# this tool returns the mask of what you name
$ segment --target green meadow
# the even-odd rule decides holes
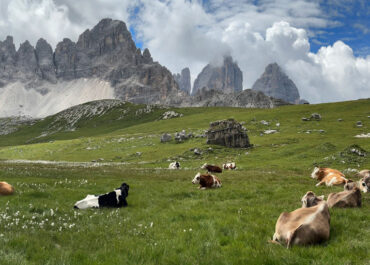
[[[301,206],[301,198],[308,190],[327,197],[328,193],[341,191],[342,187],[315,187],[316,181],[309,177],[315,165],[332,167],[344,172],[349,179],[357,180],[355,170],[370,169],[370,138],[356,138],[355,135],[370,133],[370,99],[326,104],[285,106],[273,109],[207,108],[191,108],[171,109],[184,116],[162,121],[160,116],[169,109],[154,108],[152,112],[137,115],[137,110],[144,106],[130,104],[120,108],[130,108],[125,117],[121,117],[122,109],[114,109],[101,116],[79,121],[75,130],[47,133],[56,116],[49,117],[30,125],[23,125],[17,132],[0,136],[0,181],[10,182],[16,189],[14,196],[0,197],[0,264],[213,264],[370,264],[370,195],[363,194],[362,209],[331,209],[331,233],[329,241],[317,246],[285,248],[268,242],[272,237],[278,216],[284,211],[292,211]],[[246,149],[233,149],[206,144],[206,138],[195,137],[180,143],[174,142],[160,143],[162,133],[173,133],[185,130],[199,137],[208,129],[210,122],[230,118],[244,123],[252,146]],[[123,181],[129,184],[128,207],[117,209],[101,209],[73,210],[74,203],[88,195],[108,192],[120,186]],[[226,162],[236,162],[237,170],[218,173],[223,185],[221,189],[201,190],[190,182],[197,172],[202,172],[200,166],[206,162],[220,165]],[[321,121],[302,121],[301,117],[310,117],[313,112],[322,115]],[[169,163],[176,160],[181,163],[181,170],[167,170]],[[359,156],[349,151],[354,147],[367,151],[367,156]],[[278,130],[273,134],[262,134],[267,129]],[[193,148],[201,149],[202,155],[194,155]],[[362,121],[363,127],[356,127],[356,121]],[[267,121],[269,125],[262,124],[261,120]]]

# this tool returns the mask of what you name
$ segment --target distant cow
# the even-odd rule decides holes
[[[327,187],[328,186],[338,185],[342,185],[346,184],[348,180],[345,178],[344,174],[339,171],[335,169],[327,168],[323,168],[315,167],[311,175],[311,177],[318,180],[320,182],[315,185],[319,186],[325,183]]]
[[[329,208],[335,207],[342,208],[357,207],[361,207],[362,201],[362,197],[360,189],[357,187],[356,182],[350,182],[344,185],[344,191],[335,193],[330,193],[328,197],[327,201]]]
[[[6,182],[0,182],[0,195],[12,195],[14,192],[14,187]]]
[[[78,201],[74,206],[74,208],[79,209],[95,208],[104,207],[125,207],[128,205],[126,199],[128,195],[129,187],[130,186],[125,183],[123,183],[120,188],[118,188],[111,192],[105,194],[99,195],[87,195],[85,199]]]
[[[227,170],[231,169],[229,170],[233,170],[236,169],[236,165],[235,162],[231,162],[233,163],[229,163],[223,164],[222,168],[223,166],[223,169]]]
[[[180,163],[176,161],[169,164],[169,169],[179,169],[180,167]]]
[[[205,174],[197,173],[193,180],[192,181],[193,184],[200,184],[199,189],[214,188],[218,188],[222,186],[221,182],[216,176],[209,174]]]
[[[293,245],[306,245],[320,243],[329,239],[330,233],[330,215],[327,203],[322,199],[315,196],[313,192],[307,192],[305,196],[301,200],[306,207],[299,208],[292,212],[283,212],[279,217],[277,221],[273,238],[273,242],[277,242],[286,245],[288,249]],[[318,204],[307,208],[310,202],[314,202]]]
[[[208,172],[213,173],[222,173],[222,169],[219,167],[214,165],[210,165],[206,163],[200,168],[202,169],[206,169]]]

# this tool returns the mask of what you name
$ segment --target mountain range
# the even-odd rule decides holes
[[[183,69],[180,74],[173,74],[165,67],[153,60],[149,50],[137,48],[125,23],[119,20],[103,19],[93,28],[82,33],[76,42],[66,38],[57,44],[54,51],[51,46],[45,39],[39,39],[34,48],[27,40],[16,50],[12,37],[8,36],[5,40],[0,42],[0,117],[25,115],[36,117],[43,117],[63,110],[71,106],[94,100],[105,99],[117,99],[134,103],[176,106],[224,106],[270,108],[284,104],[299,102],[298,90],[293,83],[275,63],[270,72],[262,75],[262,81],[257,81],[252,90],[243,90],[243,75],[237,64],[231,56],[224,56],[222,65],[216,66],[208,63],[195,80],[192,89],[189,68]],[[289,88],[281,88],[280,84]]]

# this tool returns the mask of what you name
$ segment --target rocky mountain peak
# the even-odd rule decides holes
[[[236,62],[234,62],[231,56],[225,56],[223,61],[223,65],[219,66],[214,66],[209,64],[203,69],[194,82],[192,94],[194,94],[200,89],[204,87],[211,89],[221,90],[227,92],[242,91],[243,87],[243,76],[241,71]]]
[[[281,99],[290,103],[297,104],[299,101],[300,96],[297,88],[293,81],[288,77],[277,63],[271,63],[266,67],[264,72],[258,80],[257,79],[252,88],[253,90],[257,90],[262,92],[267,95],[279,99]]]
[[[17,52],[16,53],[16,62],[17,66],[21,71],[27,75],[26,78],[28,78],[32,76],[32,72],[34,74],[37,72],[38,68],[36,56],[34,47],[27,40],[21,44]]]
[[[148,48],[145,48],[144,52],[143,53],[144,62],[147,63],[153,63],[153,60],[150,52]]]
[[[50,44],[45,40],[41,38],[37,42],[35,51],[38,64],[38,65],[40,69],[40,77],[53,83],[56,83],[56,77],[53,59],[53,50]]]
[[[186,68],[182,69],[181,73],[175,74],[173,75],[175,79],[178,84],[180,89],[188,94],[190,94],[191,88],[191,81],[190,70],[187,66]]]

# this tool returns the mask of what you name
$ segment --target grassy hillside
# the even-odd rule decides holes
[[[170,109],[155,108],[146,114],[146,106],[119,105],[99,115],[81,116],[71,132],[68,120],[63,121],[55,116],[49,117],[30,126],[24,126],[17,132],[0,137],[0,181],[6,181],[14,185],[16,192],[13,196],[0,198],[0,264],[225,264],[370,264],[368,252],[370,233],[370,194],[363,194],[363,207],[358,209],[331,209],[331,238],[322,245],[307,247],[294,247],[288,250],[281,246],[268,243],[273,234],[276,221],[282,211],[292,211],[301,206],[301,197],[309,190],[326,197],[330,192],[341,191],[342,187],[315,187],[316,181],[308,177],[314,165],[330,166],[346,172],[348,178],[357,179],[351,169],[370,168],[369,154],[360,157],[350,151],[354,144],[368,152],[370,148],[369,138],[354,138],[356,134],[369,133],[370,100],[314,105],[287,106],[274,109],[200,108],[171,109],[184,116],[161,121],[162,114]],[[253,148],[235,149],[205,145],[206,138],[193,138],[182,143],[160,143],[161,134],[185,130],[201,136],[211,121],[232,118],[245,123]],[[127,208],[74,211],[73,204],[88,194],[101,194],[120,186],[123,181],[130,185]],[[224,186],[220,189],[200,191],[190,182],[204,162],[221,164],[228,161],[235,161],[239,169],[218,174]],[[70,164],[48,164],[2,161],[20,159],[77,162],[101,161],[96,163]],[[301,117],[308,117],[314,112],[322,114],[322,121],[302,121]],[[166,169],[172,160],[180,160],[182,169],[175,171]],[[277,134],[262,134],[266,129],[277,129]],[[202,149],[202,155],[194,155],[193,148]],[[356,127],[356,121],[362,121],[364,127]],[[261,120],[267,121],[270,125],[262,125]],[[55,128],[63,128],[55,133]]]

